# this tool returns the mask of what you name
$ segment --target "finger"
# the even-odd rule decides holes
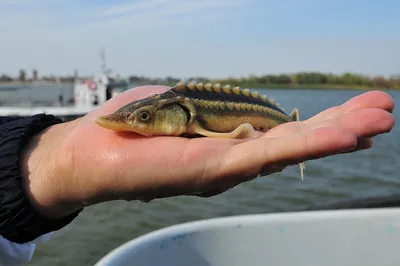
[[[360,139],[357,144],[355,150],[363,150],[371,148],[373,146],[373,142],[374,143],[372,138],[366,138],[364,139]]]
[[[227,178],[218,182],[219,186],[215,188],[210,189],[205,192],[203,192],[192,194],[201,197],[209,197],[217,195],[227,191],[227,190],[231,189],[240,184],[245,182],[249,182],[259,177],[262,174],[258,171],[253,171],[255,170],[251,171],[248,171],[245,175],[241,174],[240,178],[235,178],[232,176],[229,177],[231,178]]]
[[[197,193],[192,194],[192,196],[194,196],[206,198],[218,195],[223,193],[227,191],[237,185],[236,183],[235,185],[219,187],[218,188],[209,190],[209,191]]]
[[[342,154],[351,153],[362,150],[369,149],[371,148],[373,144],[373,140],[370,138],[362,138],[358,140],[356,145],[355,148],[348,151],[341,152]],[[284,163],[277,163],[279,164],[274,164],[265,166],[261,171],[261,176],[263,176],[278,172],[280,172],[285,169],[288,165]]]
[[[343,104],[342,105],[333,107],[321,112],[307,120],[305,120],[305,123],[312,123],[316,121],[319,121],[327,119],[352,111],[359,109],[366,108],[376,108],[384,110],[388,112],[392,113],[394,109],[394,101],[392,97],[386,93],[379,91],[370,91],[372,92],[367,92],[352,98]]]
[[[370,138],[367,138],[363,139],[359,139],[354,149],[348,151],[340,152],[343,154],[352,153],[358,151],[369,149],[373,146],[373,140]],[[288,165],[284,164],[274,164],[272,165],[268,165],[264,167],[261,171],[260,175],[263,176],[278,172],[280,172],[285,169]]]
[[[350,150],[354,150],[357,143],[357,136],[351,130],[340,128],[328,127],[330,128],[319,128],[306,132],[284,137],[272,139],[261,138],[236,145],[224,153],[220,166],[219,175],[223,176],[235,174],[239,176],[251,170],[261,172],[261,169],[265,166],[277,164],[284,165],[290,165],[309,160],[320,158]]]
[[[386,111],[379,109],[362,109],[356,110],[351,112],[323,122],[321,123],[316,123],[315,125],[305,126],[306,130],[323,127],[329,127],[333,126],[337,127],[346,128],[350,130],[359,138],[364,138],[380,134],[389,132],[394,126],[395,121],[392,115]]]
[[[373,146],[373,140],[370,138],[362,138],[364,139],[359,139],[355,148],[354,149],[354,150],[342,152],[343,153],[351,153],[357,151],[369,149]]]
[[[282,125],[282,127],[277,127],[266,133],[262,138],[273,138],[297,133],[323,127],[332,127],[330,126],[346,128],[351,130],[356,134],[358,138],[374,136],[380,134],[388,132],[393,128],[395,123],[393,115],[381,109],[371,108],[366,109],[359,109],[325,120],[312,123],[290,123]]]
[[[208,190],[204,192],[198,191],[193,191],[194,188],[190,186],[188,187],[176,189],[176,188],[169,189],[165,189],[161,191],[145,192],[147,193],[141,194],[140,198],[135,195],[133,196],[129,195],[124,197],[126,200],[129,196],[133,199],[148,203],[149,202],[156,198],[165,198],[177,196],[182,195],[202,197],[206,198],[207,197],[211,197],[223,193],[239,184],[241,182],[231,183],[227,185],[228,182],[221,182],[222,185],[211,189],[208,185]]]
[[[346,111],[351,111],[356,109],[367,108],[376,108],[384,110],[390,113],[392,113],[394,109],[394,101],[392,97],[388,94],[381,91],[371,91],[352,98],[343,104],[342,105]]]

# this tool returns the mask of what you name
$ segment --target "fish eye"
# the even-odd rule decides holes
[[[139,111],[138,118],[142,121],[147,121],[150,117],[150,115],[148,111],[141,111],[140,113]]]

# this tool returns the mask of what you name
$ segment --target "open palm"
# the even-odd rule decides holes
[[[83,193],[100,195],[95,201],[118,199],[133,200],[137,199],[146,201],[156,198],[194,194],[202,196],[211,196],[222,192],[242,182],[278,171],[300,162],[345,152],[350,152],[371,147],[371,137],[390,131],[395,124],[391,113],[394,107],[393,101],[387,94],[380,92],[368,92],[354,98],[342,105],[328,109],[305,121],[288,123],[272,129],[249,140],[201,138],[190,139],[177,137],[144,137],[131,133],[118,133],[101,127],[95,123],[96,116],[108,114],[129,102],[156,93],[163,92],[169,88],[161,86],[146,86],[127,91],[111,99],[100,108],[77,120],[63,143],[65,155],[71,157],[71,182]]]

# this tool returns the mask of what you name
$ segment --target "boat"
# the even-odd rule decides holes
[[[98,80],[89,80],[87,79],[82,81],[78,80],[75,82],[73,88],[74,92],[74,96],[71,104],[63,105],[58,105],[56,106],[27,104],[26,106],[0,106],[0,116],[30,116],[41,113],[46,113],[65,118],[70,118],[82,116],[98,108],[108,100],[122,92],[128,88],[128,83],[118,82],[109,82],[108,76],[103,76]]]
[[[367,208],[365,209],[323,210],[247,215],[215,218],[174,225],[140,236],[116,248],[99,260],[94,266],[117,266],[124,265],[147,266],[176,266],[180,265],[207,266],[242,266],[246,265],[257,266],[271,265],[276,266],[309,266],[313,265],[336,266],[353,266],[357,265],[368,266],[389,266],[400,265],[400,260],[398,256],[398,245],[400,241],[400,208]]]
[[[97,77],[93,77],[86,79],[75,78],[73,86],[73,96],[72,101],[66,104],[52,103],[54,104],[39,104],[27,103],[23,105],[12,106],[8,105],[0,105],[0,116],[18,116],[23,117],[30,116],[41,113],[51,114],[68,120],[82,116],[100,107],[108,100],[133,86],[126,80],[115,80],[110,76],[111,70],[106,68],[105,61],[104,52],[101,54],[103,62],[101,74]],[[55,84],[61,84],[58,80]]]

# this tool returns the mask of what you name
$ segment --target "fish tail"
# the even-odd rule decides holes
[[[291,117],[293,121],[299,121],[299,110],[296,108],[294,108],[290,114],[290,118]],[[301,176],[302,182],[304,179],[303,171],[305,168],[305,164],[306,163],[302,162],[299,164]]]

